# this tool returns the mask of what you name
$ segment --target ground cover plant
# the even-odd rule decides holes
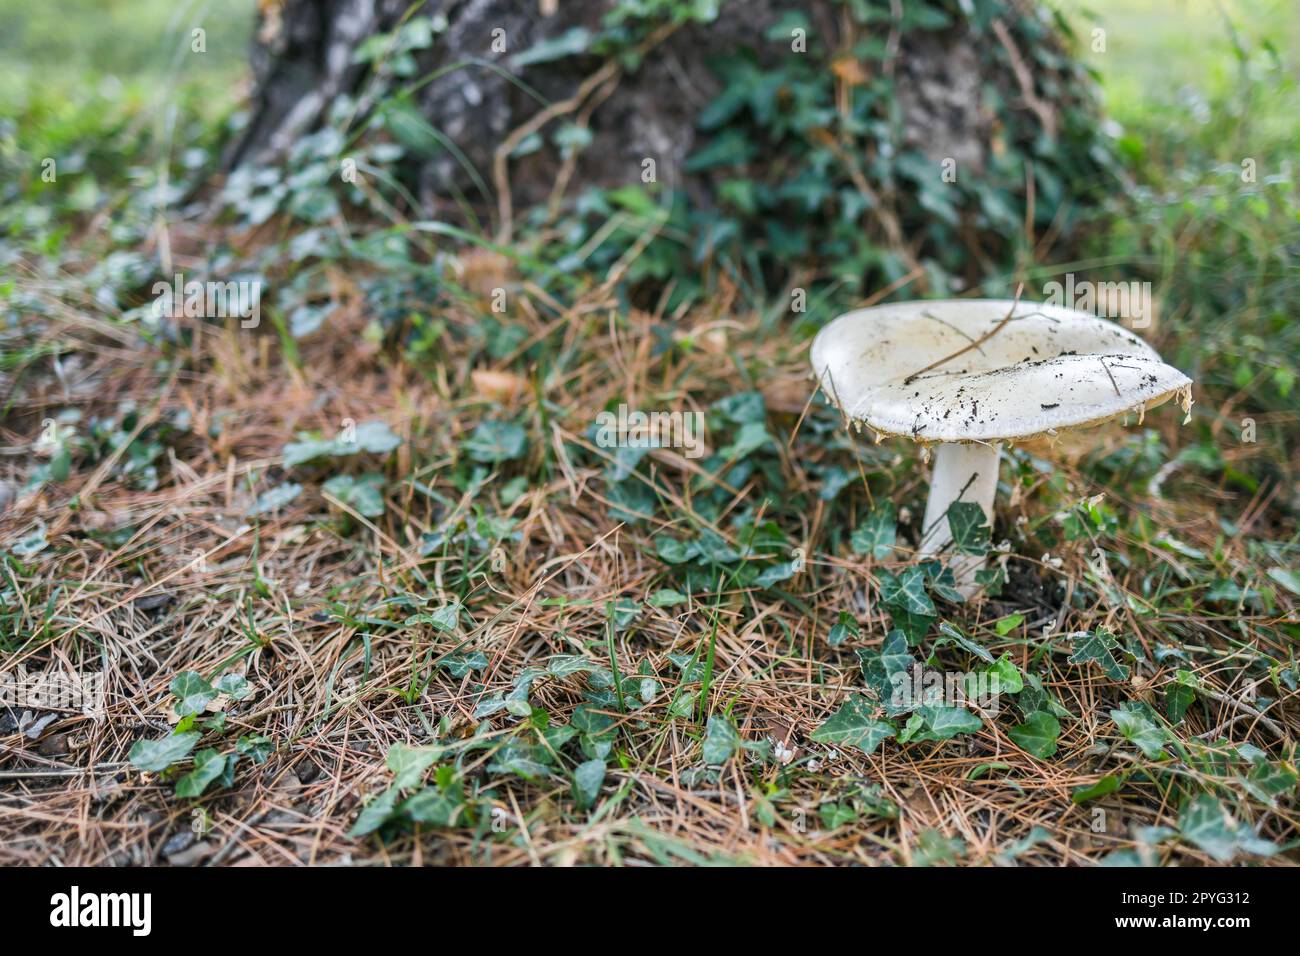
[[[0,706],[0,859],[7,863],[476,864],[1283,865],[1297,860],[1297,414],[1296,32],[1283,4],[1244,4],[1174,23],[1158,2],[1029,14],[1002,43],[985,4],[931,3],[891,22],[889,3],[843,3],[843,34],[812,49],[839,72],[795,60],[765,81],[743,50],[719,58],[688,171],[714,177],[717,203],[630,174],[621,186],[571,184],[558,201],[515,211],[509,236],[470,191],[432,215],[401,174],[427,150],[447,148],[412,106],[408,63],[437,40],[438,22],[418,12],[365,51],[377,80],[361,124],[346,110],[295,143],[284,163],[222,166],[247,119],[242,62],[252,12],[193,56],[192,13],[159,19],[160,48],[51,81],[45,58],[73,55],[41,13],[0,4],[25,68],[1,85],[0,426],[0,672],[100,675],[103,708]],[[961,508],[949,515],[957,549],[989,557],[977,598],[963,601],[941,561],[915,559],[928,481],[912,445],[850,430],[810,379],[808,338],[840,310],[897,298],[954,295],[1039,299],[1063,275],[1149,281],[1154,303],[1139,333],[1196,382],[1194,405],[1008,448],[991,525]],[[1039,107],[1007,93],[1003,149],[984,176],[947,183],[911,151],[887,152],[891,35],[941,33],[967,15],[1012,77],[1017,56],[1061,75],[1053,143],[1038,142]],[[623,2],[601,32],[530,56],[627,57],[665,24],[708,24],[712,4]],[[257,284],[243,314],[194,314],[158,314],[158,286],[183,273]],[[661,408],[700,428],[644,448],[604,441],[602,423]],[[520,148],[580,155],[589,119],[575,109]],[[1154,58],[1180,71],[1175,90],[1148,82]],[[896,206],[897,236],[872,211],[873,195]],[[1030,43],[1036,23],[1064,32],[1063,46]],[[846,141],[871,162],[844,162]]]

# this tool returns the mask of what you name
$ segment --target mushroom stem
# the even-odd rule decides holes
[[[939,556],[953,542],[947,518],[948,506],[955,501],[973,502],[981,506],[991,526],[993,518],[993,505],[997,484],[1001,444],[989,444],[946,442],[938,445],[934,458],[930,491],[925,512],[919,557],[923,559]],[[967,599],[977,591],[975,575],[985,564],[985,557],[955,553],[948,559],[956,580],[956,588]]]

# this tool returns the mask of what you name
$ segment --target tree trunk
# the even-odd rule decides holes
[[[816,86],[829,120],[798,128],[801,145],[833,154],[838,188],[859,196],[866,232],[896,257],[889,280],[929,259],[960,283],[999,273],[1010,261],[1022,207],[1031,234],[1059,236],[1066,220],[1054,218],[1066,184],[1100,180],[1093,162],[1100,133],[1085,77],[1059,42],[1064,25],[1033,5],[993,0],[810,0],[793,28],[787,0],[723,0],[710,22],[623,21],[630,0],[430,0],[412,14],[410,0],[264,0],[253,56],[256,89],[247,126],[226,154],[226,167],[281,163],[300,137],[342,114],[362,123],[389,117],[395,103],[436,147],[408,152],[396,173],[426,217],[453,218],[468,207],[495,219],[497,239],[510,239],[515,212],[548,200],[553,207],[572,187],[613,187],[644,182],[651,164],[655,181],[679,191],[699,208],[711,205],[721,180],[753,176],[780,192],[792,165],[781,144],[762,139],[744,164],[688,164],[717,121],[704,112],[727,88],[717,69],[740,52],[751,58],[756,85],[769,76],[790,76],[792,64],[811,65],[815,82],[789,82],[776,97],[777,111],[796,109],[799,95]],[[938,184],[949,165],[967,189],[960,209]],[[840,211],[822,204],[823,222],[833,225]],[[564,135],[577,135],[582,148],[565,150]],[[1001,160],[1007,154],[1033,161],[1019,167]],[[773,221],[771,207],[746,228]],[[929,229],[941,215],[949,235]],[[673,10],[705,6],[681,0]]]

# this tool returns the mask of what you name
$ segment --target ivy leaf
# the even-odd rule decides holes
[[[947,621],[940,623],[939,629],[941,634],[953,641],[975,656],[987,663],[993,664],[995,660],[992,654],[985,648],[966,636],[963,632]]]
[[[906,641],[909,646],[915,647],[922,643],[935,619],[935,615],[913,614],[901,608],[889,608],[893,627],[905,635]]]
[[[896,727],[887,721],[874,719],[871,715],[871,707],[864,696],[856,695],[850,697],[837,713],[828,718],[811,736],[813,741],[856,747],[866,754],[872,754],[884,740],[895,735]]]
[[[1051,833],[1044,827],[1035,824],[1025,837],[1005,845],[1003,849],[996,854],[997,861],[1003,865],[1010,865],[1019,857],[1034,847],[1051,839]]]
[[[1060,733],[1060,725],[1057,719],[1049,713],[1040,711],[1031,714],[1025,722],[1010,729],[1007,733],[1015,743],[1028,753],[1040,759],[1047,759],[1054,755],[1058,748],[1057,740]]]
[[[576,802],[581,809],[586,809],[593,805],[598,796],[606,774],[606,765],[604,760],[594,759],[580,764],[575,768],[573,776],[573,789]]]
[[[467,442],[463,446],[465,452],[472,460],[487,464],[494,464],[516,459],[522,457],[526,443],[526,431],[518,423],[490,420],[485,420],[479,424]]]
[[[383,514],[385,509],[383,494],[384,478],[377,474],[368,474],[360,477],[348,475],[338,475],[326,481],[322,487],[324,492],[365,517],[377,517]]]
[[[461,605],[456,600],[431,612],[425,612],[407,617],[404,622],[405,626],[411,626],[423,623],[432,625],[436,629],[443,632],[454,631],[457,626]]]
[[[336,446],[341,449],[353,446],[358,450],[374,454],[386,454],[397,448],[401,443],[400,437],[393,432],[384,421],[367,421],[356,426],[354,436],[355,442],[349,442],[336,438]]]
[[[1094,660],[1109,678],[1115,681],[1122,681],[1128,678],[1129,668],[1117,662],[1112,652],[1119,644],[1106,628],[1099,628],[1092,632],[1082,631],[1070,634],[1073,650],[1069,658],[1069,663],[1084,664]]]
[[[979,716],[961,707],[951,707],[941,704],[928,704],[918,708],[899,737],[900,743],[915,741],[946,741],[960,734],[976,732],[983,727],[983,721]]]
[[[1164,745],[1168,740],[1168,733],[1141,710],[1135,709],[1116,709],[1110,711],[1110,716],[1123,736],[1138,747],[1148,759],[1157,759],[1167,755],[1164,750]]]
[[[354,838],[366,835],[377,830],[394,816],[394,809],[398,793],[396,789],[390,788],[375,798],[363,808],[356,822],[349,832],[349,836]]]
[[[781,562],[766,568],[758,574],[754,581],[755,586],[763,589],[791,578],[802,568],[802,561],[791,560],[787,562]]]
[[[163,772],[175,763],[187,757],[200,739],[201,735],[198,731],[187,731],[182,733],[170,735],[159,740],[140,740],[134,744],[129,754],[130,763],[139,770],[150,772]]]
[[[895,506],[890,502],[884,502],[871,511],[865,521],[850,535],[850,545],[855,552],[861,554],[869,554],[877,560],[884,560],[890,556],[894,548],[896,538],[897,518]]]
[[[207,748],[195,754],[193,769],[178,780],[175,789],[175,796],[182,798],[196,798],[202,794],[212,782],[220,778],[227,767],[228,757],[211,748]]]
[[[393,788],[397,790],[409,789],[422,781],[425,771],[442,755],[439,747],[411,747],[397,742],[389,748],[386,759],[387,766],[394,774]]]
[[[992,679],[991,692],[996,693],[1019,694],[1023,689],[1024,683],[1022,674],[1010,658],[1009,654],[1005,653],[986,672]]]
[[[1200,793],[1188,802],[1180,815],[1178,829],[1182,838],[1193,844],[1222,864],[1230,863],[1240,852],[1268,857],[1278,851],[1272,842],[1259,837],[1246,825],[1236,819],[1210,793]]]
[[[474,672],[486,669],[490,662],[482,651],[473,651],[466,653],[456,653],[443,658],[440,663],[453,678],[460,679]]]
[[[321,457],[343,457],[353,455],[363,451],[375,454],[386,454],[401,444],[401,440],[383,421],[368,421],[356,426],[350,434],[345,433],[330,439],[319,439],[300,433],[297,440],[286,444],[283,450],[285,468],[307,463]]]
[[[675,590],[666,588],[657,590],[650,597],[647,602],[651,607],[672,607],[677,605],[686,603],[688,599],[687,595],[681,593]]]
[[[937,614],[933,602],[925,590],[925,578],[923,570],[918,567],[908,567],[897,575],[881,570],[876,572],[882,602],[890,606],[896,606],[911,614],[931,616]]]
[[[181,717],[196,715],[203,712],[207,705],[218,696],[218,691],[198,673],[193,671],[185,671],[178,674],[170,683],[169,690],[178,700],[174,708],[176,714]]]
[[[276,487],[263,492],[248,510],[249,516],[272,513],[279,511],[297,498],[303,490],[302,484],[286,482]]]
[[[253,688],[242,674],[229,673],[219,677],[212,685],[216,691],[227,696],[236,701],[243,701],[253,694]]]
[[[841,646],[847,639],[859,637],[860,632],[859,625],[852,615],[847,612],[841,611],[836,624],[831,629],[827,638],[827,643],[833,647]]]
[[[966,554],[982,556],[988,553],[991,539],[991,529],[988,524],[986,515],[980,505],[973,502],[953,501],[947,509],[947,518],[954,546],[959,551]]]
[[[543,747],[531,745],[520,741],[512,741],[502,748],[488,767],[489,771],[495,773],[513,773],[528,781],[537,781],[545,778],[551,773],[547,765],[552,757]]]
[[[257,734],[253,735],[241,735],[236,741],[236,755],[249,756],[256,765],[264,764],[272,752],[272,741],[264,735]]]
[[[455,823],[464,803],[458,790],[446,790],[440,787],[431,786],[422,789],[411,795],[397,808],[396,815],[408,817],[413,822],[445,827]]]
[[[712,766],[723,765],[741,746],[739,734],[729,719],[719,715],[709,717],[703,742],[703,758],[705,763]]]
[[[888,634],[879,649],[869,648],[859,649],[858,654],[864,679],[884,706],[888,716],[896,716],[914,709],[917,703],[912,697],[910,690],[905,694],[896,693],[908,685],[906,675],[916,662],[908,650],[906,638],[902,631],[895,629]]]
[[[1105,775],[1094,784],[1082,786],[1074,789],[1072,793],[1072,800],[1075,804],[1079,804],[1108,795],[1118,790],[1122,783],[1122,779],[1116,775]]]
[[[1195,698],[1195,689],[1198,684],[1198,680],[1193,672],[1183,669],[1176,670],[1175,681],[1167,685],[1165,698],[1166,702],[1165,707],[1166,716],[1172,724],[1177,724],[1182,720],[1187,710]]]
[[[926,867],[951,863],[965,852],[966,845],[960,837],[946,837],[940,831],[931,828],[924,831],[919,835],[911,856],[911,865],[921,867]]]

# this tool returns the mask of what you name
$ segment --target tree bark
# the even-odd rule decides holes
[[[497,148],[530,120],[549,134],[561,120],[588,122],[592,140],[576,161],[572,182],[606,187],[636,181],[645,158],[654,158],[662,179],[675,183],[684,160],[696,145],[698,115],[720,90],[711,66],[720,56],[747,48],[762,66],[774,66],[792,54],[790,37],[770,33],[789,4],[781,0],[749,0],[724,3],[715,21],[667,29],[634,65],[618,65],[588,53],[529,63],[528,50],[581,28],[596,34],[615,0],[431,0],[417,12],[446,24],[429,47],[414,52],[420,76],[434,77],[419,88],[415,102],[427,121],[460,148],[464,161],[448,152],[421,160],[411,184],[423,204],[432,205],[474,181],[465,164],[499,188],[503,164],[508,178],[507,196],[496,198],[506,211],[547,199],[564,164],[552,148],[503,161]],[[247,127],[226,154],[226,166],[282,162],[296,139],[321,124],[340,96],[358,97],[363,111],[369,66],[354,61],[354,53],[367,38],[399,26],[410,0],[284,0],[264,3],[253,55],[256,90]],[[996,118],[982,99],[988,86],[1004,91],[1045,131],[1054,136],[1052,110],[1018,71],[976,54],[978,41],[963,22],[943,31],[900,31],[901,0],[880,7],[889,14],[872,28],[889,50],[883,68],[895,77],[902,148],[916,148],[937,162],[949,158],[977,173],[990,153]],[[844,5],[816,0],[801,5],[825,47],[836,48],[850,29]],[[709,191],[708,177],[681,177],[688,191]],[[545,102],[566,108],[542,124]],[[1007,50],[1015,51],[1014,34],[1001,26]]]

